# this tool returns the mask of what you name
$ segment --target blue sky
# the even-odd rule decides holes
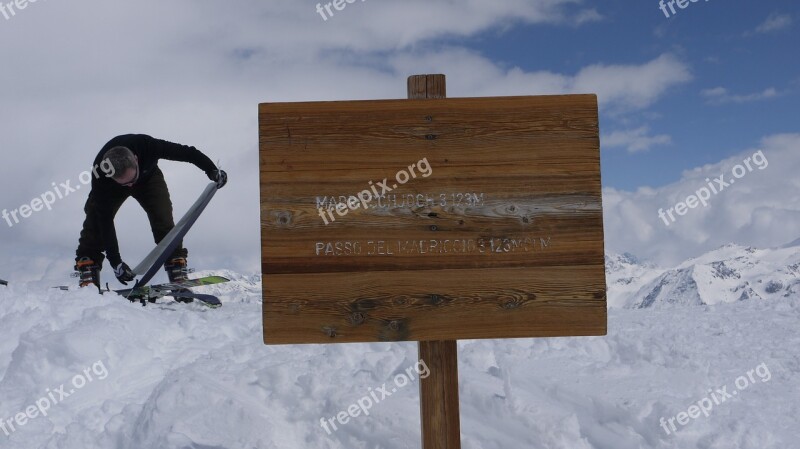
[[[467,40],[468,45],[498,62],[530,71],[545,70],[572,74],[585,66],[598,63],[627,64],[654,58],[664,53],[676,54],[690,68],[692,80],[674,87],[655,104],[639,113],[619,118],[609,115],[601,116],[601,131],[605,134],[628,127],[649,126],[651,135],[669,135],[672,143],[654,146],[648,151],[629,152],[621,148],[603,148],[604,185],[626,189],[648,186],[656,187],[677,181],[685,169],[718,161],[742,149],[756,144],[764,135],[797,131],[800,84],[800,60],[797,56],[800,42],[800,3],[787,0],[759,1],[699,1],[667,19],[654,0],[641,1],[606,1],[596,8],[604,19],[578,26],[546,25],[520,25],[507,29],[487,31]],[[711,101],[701,92],[723,86],[731,95],[748,96],[775,88],[776,96],[759,100],[731,99],[720,104]],[[755,31],[769,19],[775,19],[774,31]]]
[[[12,210],[87,169],[103,144],[118,134],[141,133],[198,147],[228,170],[230,183],[215,199],[187,239],[192,265],[198,268],[224,267],[248,273],[259,271],[260,251],[257,105],[261,102],[406,98],[406,76],[423,73],[446,73],[449,97],[596,93],[599,98],[607,249],[674,263],[729,242],[761,246],[779,245],[797,239],[800,220],[800,132],[797,121],[800,68],[797,52],[800,6],[789,1],[700,1],[666,19],[656,1],[520,0],[370,0],[352,3],[325,22],[315,10],[316,0],[242,0],[226,3],[210,0],[84,0],[80,2],[38,1],[7,20],[0,14],[0,131],[4,163],[0,165],[0,209]],[[83,189],[13,227],[0,226],[0,277],[63,279],[71,270],[87,192]],[[724,170],[761,148],[772,164],[681,222],[665,228],[655,212],[678,202],[703,184],[703,178]],[[125,204],[116,219],[123,259],[134,265],[152,248],[146,216],[135,203]],[[186,164],[163,162],[177,216],[191,204],[208,181],[200,171]]]

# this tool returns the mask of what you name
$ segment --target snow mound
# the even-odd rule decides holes
[[[398,388],[395,379],[417,363],[416,343],[265,346],[262,342],[261,277],[216,270],[233,282],[203,288],[220,296],[224,307],[212,310],[197,304],[164,303],[143,307],[111,294],[101,296],[90,290],[62,291],[31,283],[0,288],[0,423],[0,447],[6,449],[234,449],[245,448],[402,449],[420,447],[418,379]],[[607,337],[461,341],[458,345],[463,448],[467,449],[545,448],[552,449],[632,448],[785,449],[799,441],[800,383],[800,303],[796,295],[777,301],[743,301],[669,309],[611,309]],[[705,397],[710,389],[728,385],[729,392],[736,380],[762,363],[772,374],[767,381],[757,377],[748,390],[669,435],[662,430],[660,418],[670,419]],[[328,432],[321,426],[384,385],[392,394],[363,414]],[[14,419],[51,396],[57,400],[42,414],[19,425]],[[700,278],[693,268],[684,267],[686,278]],[[727,280],[738,278],[719,266]],[[741,275],[741,265],[725,265]]]

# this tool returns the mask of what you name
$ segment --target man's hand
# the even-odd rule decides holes
[[[114,268],[115,276],[122,284],[127,285],[127,282],[135,280],[135,275],[127,264],[122,261],[119,265]]]
[[[227,181],[227,173],[223,170],[218,170],[216,171],[211,171],[206,173],[210,180],[217,183],[217,189],[220,189],[226,185]]]

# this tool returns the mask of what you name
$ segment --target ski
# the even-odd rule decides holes
[[[218,297],[208,294],[194,293],[187,289],[191,288],[224,283],[231,281],[223,276],[207,276],[196,279],[190,279],[184,282],[176,283],[168,283],[127,289],[113,290],[113,292],[133,302],[139,301],[144,307],[148,303],[155,303],[157,299],[165,297],[174,297],[176,301],[180,298],[185,299],[195,299],[204,305],[213,308],[221,307],[222,304]],[[63,291],[70,291],[70,286],[54,286],[50,288],[62,290]],[[111,291],[107,286],[105,290],[100,290],[100,294]],[[188,301],[177,301],[180,302],[190,302]]]
[[[169,256],[175,249],[180,241],[190,229],[214,196],[217,190],[217,183],[210,183],[192,206],[175,226],[145,258],[145,259],[132,270],[134,274],[143,276],[134,284],[134,289],[144,286],[148,283],[166,261]]]
[[[217,308],[222,306],[221,300],[215,296],[207,294],[201,294],[193,293],[188,291],[184,292],[178,291],[171,291],[167,296],[171,296],[174,298],[195,299],[199,301],[205,305],[211,308]]]
[[[221,276],[207,276],[201,278],[193,279],[189,279],[185,281],[176,283],[169,283],[159,284],[155,286],[151,286],[150,288],[162,290],[167,289],[172,290],[176,290],[184,288],[200,287],[201,286],[212,285],[229,282],[230,280]]]
[[[175,298],[196,299],[205,305],[214,308],[221,307],[221,301],[216,297],[212,295],[195,293],[188,290],[188,288],[224,283],[230,280],[221,276],[208,276],[201,278],[188,280],[184,282],[160,284],[156,285],[139,287],[128,289],[115,290],[116,293],[128,299],[133,302],[138,300],[144,307],[148,302],[153,303],[158,299],[164,297],[171,296]]]

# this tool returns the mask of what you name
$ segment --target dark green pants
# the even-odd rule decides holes
[[[150,224],[155,243],[158,244],[169,232],[174,227],[173,210],[169,192],[163,174],[157,167],[148,180],[124,191],[112,198],[112,213],[115,217],[122,204],[130,197],[133,197],[141,206],[147,214]],[[105,251],[99,229],[96,205],[91,192],[84,208],[86,216],[80,236],[78,248],[76,252],[76,260],[85,257],[89,257],[102,267],[105,257],[103,253]],[[186,257],[188,253],[181,241],[169,259],[177,257]]]

